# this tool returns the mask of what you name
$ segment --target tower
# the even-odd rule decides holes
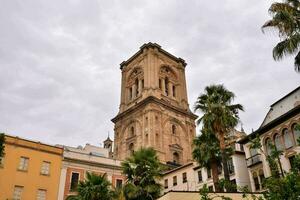
[[[114,154],[117,159],[124,159],[132,154],[132,152],[142,147],[152,147],[157,151],[160,161],[164,163],[171,162],[173,163],[184,164],[192,160],[192,142],[195,136],[195,119],[198,117],[192,113],[188,106],[185,72],[186,63],[183,59],[178,58],[164,50],[157,43],[150,43],[142,45],[139,51],[127,60],[120,64],[122,73],[121,88],[121,99],[119,111],[116,117],[111,120],[115,123],[114,132]]]
[[[109,150],[109,157],[110,157],[114,156],[112,154],[113,142],[110,138],[109,135],[106,140],[102,143],[104,143],[104,148]]]

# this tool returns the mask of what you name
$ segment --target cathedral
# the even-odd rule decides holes
[[[190,111],[188,102],[185,72],[186,64],[184,60],[175,56],[164,50],[157,43],[148,43],[141,46],[139,51],[137,52],[127,60],[122,62],[120,65],[122,75],[121,86],[121,94],[119,112],[112,120],[114,124],[114,157],[118,159],[122,160],[129,156],[135,151],[142,147],[152,147],[157,151],[159,158],[162,163],[179,165],[192,161],[192,142],[195,136],[196,127],[195,122],[197,116]]]

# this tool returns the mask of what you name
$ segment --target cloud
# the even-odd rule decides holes
[[[109,130],[112,136],[113,124],[109,121],[118,113],[121,73],[118,65],[137,51],[142,44],[150,41],[159,43],[164,49],[177,56],[184,58],[188,64],[186,71],[190,107],[206,86],[213,83],[222,83],[236,94],[236,102],[243,104],[246,110],[241,116],[246,132],[259,127],[270,105],[300,84],[299,74],[294,73],[292,57],[280,62],[273,62],[271,54],[272,48],[278,39],[275,34],[262,34],[260,27],[268,18],[267,10],[271,1],[226,0],[217,5],[206,1],[136,1],[85,1],[81,0],[59,1],[24,1],[13,0],[2,2],[0,9],[0,130],[7,133],[54,144],[59,143],[70,145],[79,145],[85,143],[100,144],[107,136]]]

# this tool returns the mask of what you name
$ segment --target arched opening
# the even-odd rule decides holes
[[[297,141],[300,137],[300,124],[293,124],[292,128],[295,141],[295,144],[298,145],[299,145]]]
[[[277,132],[274,136],[274,140],[275,146],[277,150],[283,150],[283,146],[281,141],[281,137]]]
[[[133,137],[135,135],[135,131],[133,125],[130,129],[130,137]]]
[[[139,87],[138,83],[139,83],[138,79],[135,79],[135,84],[136,92],[136,96],[138,96],[140,91],[139,92]]]
[[[174,125],[172,125],[172,134],[175,135],[176,133],[176,126]]]
[[[271,153],[272,149],[271,145],[272,147],[272,144],[271,139],[269,138],[265,140],[265,144],[267,156],[268,155]]]
[[[253,172],[252,174],[255,188],[256,191],[261,189],[260,188],[259,180],[258,176],[256,172]]]
[[[288,130],[289,129],[284,129],[282,133],[283,134],[284,144],[286,149],[287,149],[293,146],[293,140],[292,142],[291,136]]]
[[[149,138],[147,133],[145,136],[145,144],[148,145]]]
[[[179,154],[176,152],[174,152],[173,155],[173,162],[178,164],[179,162]]]
[[[260,169],[259,172],[259,176],[261,188],[264,188],[264,184],[265,178],[264,173],[262,169]]]
[[[167,97],[169,93],[168,85],[169,83],[169,80],[167,76],[165,79],[165,93]]]
[[[176,88],[173,84],[172,89],[173,97],[176,97]]]
[[[133,155],[134,151],[134,145],[135,144],[131,143],[129,145],[129,149],[128,147],[130,155]]]

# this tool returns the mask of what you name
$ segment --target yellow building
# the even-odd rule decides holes
[[[45,200],[43,199],[52,200],[57,200],[62,160],[63,149],[58,147],[40,143],[6,135],[5,138],[5,156],[1,159],[0,168],[0,200],[7,200],[18,199],[27,200]]]

